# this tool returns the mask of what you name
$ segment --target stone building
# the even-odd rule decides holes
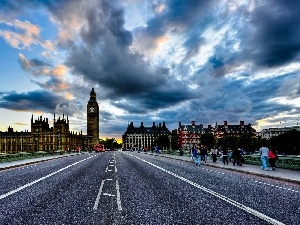
[[[213,130],[213,133],[216,138],[221,138],[225,136],[240,136],[246,134],[248,134],[254,137],[256,136],[256,130],[253,128],[252,127],[250,123],[247,125],[244,124],[244,121],[240,121],[240,124],[237,124],[229,125],[227,121],[226,122],[225,120],[223,125],[218,125],[216,124]]]
[[[168,129],[165,124],[165,122],[163,122],[162,126],[160,122],[159,125],[155,125],[155,121],[151,127],[145,127],[142,121],[140,126],[135,128],[132,121],[128,126],[126,131],[122,136],[123,143],[124,149],[134,149],[132,150],[141,149],[150,150],[154,149],[156,145],[156,141],[160,136],[165,135],[169,136],[171,133]]]
[[[286,127],[272,128],[264,129],[261,131],[256,133],[257,136],[266,139],[270,139],[272,137],[277,136],[281,134],[287,133],[288,131],[297,130],[295,131],[300,131],[300,127],[298,126],[293,126],[291,127]]]
[[[207,133],[212,133],[216,139],[221,138],[227,136],[240,136],[244,134],[249,134],[254,137],[255,135],[256,137],[256,131],[252,128],[251,124],[246,125],[245,126],[244,121],[240,121],[240,124],[230,125],[225,120],[223,125],[217,125],[216,123],[215,127],[214,127],[210,125],[209,124],[207,128],[204,128],[202,124],[196,125],[194,120],[191,125],[183,125],[179,121],[179,126],[177,130],[178,140],[179,147],[185,149],[190,150],[193,146],[197,146],[200,142],[200,138],[202,134]]]
[[[31,132],[27,131],[22,132],[15,131],[10,126],[6,132],[0,131],[0,152],[5,153],[32,152],[40,151],[65,150],[68,148],[72,149],[79,148],[83,148],[84,142],[84,136],[80,133],[74,133],[69,130],[69,122],[68,117],[64,117],[56,119],[54,114],[53,124],[53,128],[49,126],[48,118],[42,118],[42,116],[38,117],[35,121],[32,114],[31,123]]]
[[[204,129],[202,124],[196,125],[195,121],[193,121],[192,120],[191,125],[182,125],[180,121],[179,124],[177,131],[179,148],[182,148],[187,150],[192,148],[193,146],[197,146],[199,143],[201,134],[205,132],[205,129]]]
[[[34,120],[33,114],[31,120],[31,131],[14,131],[12,127],[9,127],[7,131],[4,132],[0,131],[0,153],[34,152],[42,150],[45,151],[51,151],[81,148],[82,149],[93,148],[94,144],[99,142],[99,107],[96,98],[96,94],[93,87],[90,94],[90,98],[87,104],[87,135],[83,135],[82,131],[78,133],[69,130],[69,121],[68,117],[63,116],[56,119],[54,113],[53,123],[53,127],[50,127],[48,119],[41,116]]]

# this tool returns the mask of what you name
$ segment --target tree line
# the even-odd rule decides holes
[[[233,149],[236,148],[243,148],[244,152],[252,154],[257,151],[258,151],[261,146],[265,146],[269,148],[275,149],[279,154],[294,155],[300,155],[300,141],[299,143],[300,135],[300,131],[292,130],[277,136],[273,136],[269,139],[265,139],[260,137],[254,137],[249,134],[244,134],[240,136],[236,136],[228,135],[221,138],[216,139],[212,133],[205,133],[201,135],[198,141],[199,144],[205,146],[209,149],[216,147],[220,149],[227,148]],[[162,147],[169,147],[171,142],[171,149],[179,149],[178,138],[176,134],[172,134],[171,141],[167,135],[162,135],[156,140],[156,144]]]

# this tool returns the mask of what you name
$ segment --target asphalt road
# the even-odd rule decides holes
[[[203,224],[300,224],[300,188],[299,184],[292,183],[216,168],[205,166],[197,166],[191,163],[173,159],[133,152],[107,152],[98,154],[92,153],[57,159],[46,162],[0,171],[0,225],[26,224],[30,225],[39,224],[57,224],[61,225],[78,224]]]

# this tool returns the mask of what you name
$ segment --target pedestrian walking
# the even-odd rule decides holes
[[[231,163],[232,161],[232,151],[229,147],[228,149],[228,159]]]
[[[222,159],[224,166],[225,164],[225,162],[227,166],[228,164],[228,150],[225,148],[224,148],[222,153],[223,159]]]
[[[244,162],[244,151],[240,148],[238,148],[239,153],[240,157],[240,161],[239,166],[243,166],[242,165]]]
[[[199,147],[196,148],[195,146],[194,150],[193,154],[194,152],[194,157],[196,165],[200,166],[201,164],[201,159],[200,161],[201,155],[201,151]]]
[[[233,162],[233,166],[237,165],[238,167],[240,164],[240,153],[238,149],[239,148],[234,148],[233,152],[232,153]]]
[[[155,148],[155,153],[158,154],[159,154],[159,147],[157,145]]]
[[[206,162],[207,154],[207,148],[205,146],[201,146],[201,160],[202,162]]]
[[[275,170],[276,159],[277,161],[278,157],[278,156],[275,150],[273,148],[271,149],[270,149],[268,154],[268,158],[270,165],[272,168],[272,170]]]
[[[259,149],[259,151],[261,158],[262,165],[261,167],[262,169],[267,171],[268,169],[267,160],[268,162],[269,149],[267,147],[263,146]]]
[[[183,148],[179,148],[179,156],[183,156]]]
[[[216,148],[212,148],[211,152],[212,154],[213,163],[216,163],[217,162],[217,158],[218,150]]]
[[[191,160],[194,161],[195,160],[194,153],[194,145],[191,149],[190,153],[191,155]]]

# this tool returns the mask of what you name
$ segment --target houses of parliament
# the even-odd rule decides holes
[[[69,149],[74,149],[78,148],[82,149],[93,148],[94,144],[99,143],[99,107],[96,98],[96,94],[93,87],[87,105],[87,132],[85,135],[81,132],[70,131],[69,126],[69,121],[68,116],[64,116],[56,118],[54,113],[53,123],[53,127],[49,126],[48,118],[44,118],[40,116],[35,120],[32,114],[31,121],[31,131],[14,131],[12,127],[9,126],[7,132],[0,131],[0,153],[12,153],[25,152],[48,151],[64,150]]]

